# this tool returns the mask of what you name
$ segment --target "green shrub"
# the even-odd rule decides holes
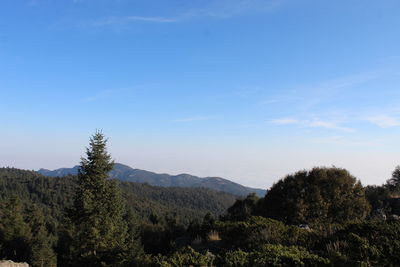
[[[217,226],[219,234],[224,243],[230,248],[235,249],[240,248],[246,250],[252,250],[266,244],[281,244],[286,245],[305,244],[310,234],[310,232],[304,229],[302,229],[296,226],[289,226],[279,221],[267,218],[259,217],[251,217],[249,220],[237,222],[221,222],[217,223]]]
[[[191,266],[196,267],[209,266],[213,266],[214,256],[208,252],[204,254],[197,252],[190,247],[186,247],[168,256],[162,256],[160,255],[153,257],[151,264],[147,264],[146,266],[162,267],[184,267]]]
[[[327,256],[329,256],[336,265],[372,266],[400,266],[400,254],[398,253],[400,250],[400,222],[369,221],[364,223],[354,224],[350,224],[342,229],[331,235],[325,243]]]
[[[285,266],[330,266],[330,261],[317,255],[310,253],[306,248],[297,246],[270,245],[272,244],[263,246],[261,250],[248,252],[244,252],[240,250],[226,253],[225,256],[219,259],[218,266],[231,267],[240,267],[251,266],[255,267],[268,266],[276,267]]]

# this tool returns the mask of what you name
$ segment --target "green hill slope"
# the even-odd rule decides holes
[[[204,188],[157,187],[146,184],[126,182],[118,182],[124,197],[128,206],[145,222],[150,216],[155,214],[160,217],[170,214],[174,214],[183,224],[187,224],[191,219],[201,219],[205,214],[209,212],[215,216],[222,214],[234,203],[236,196],[223,192],[219,192]],[[61,217],[64,209],[70,205],[73,198],[76,177],[71,175],[58,179],[43,176],[33,171],[29,171],[12,168],[0,168],[0,199],[4,199],[11,196],[17,196],[25,202],[32,202],[40,205],[48,214],[57,219]]]

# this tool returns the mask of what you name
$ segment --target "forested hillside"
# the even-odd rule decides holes
[[[209,212],[214,216],[218,216],[224,213],[229,206],[233,204],[237,197],[228,193],[218,192],[209,189],[201,188],[195,188],[157,187],[139,183],[123,182],[118,182],[128,207],[137,213],[139,217],[146,221],[152,215],[156,215],[160,217],[173,214],[183,223],[187,224],[194,219],[201,219]],[[30,203],[34,203],[42,207],[46,213],[55,218],[60,218],[65,208],[71,205],[74,194],[74,190],[76,183],[76,176],[68,176],[58,179],[43,176],[33,171],[29,171],[12,168],[0,168],[0,198],[3,200],[9,197],[18,196],[23,202]]]
[[[386,185],[364,187],[345,170],[333,168],[316,168],[310,171],[302,171],[286,177],[275,184],[263,199],[253,194],[244,199],[235,200],[234,196],[205,189],[175,188],[164,188],[126,182],[118,183],[127,207],[132,211],[128,216],[132,235],[130,260],[124,266],[330,266],[398,266],[400,259],[396,252],[400,247],[400,222],[398,216],[398,200],[394,197],[400,189],[398,176],[396,172]],[[65,213],[73,203],[77,179],[76,175],[57,179],[42,176],[35,172],[3,167],[0,171],[0,234],[0,254],[2,258],[28,262],[35,266],[57,266],[71,266],[68,249],[64,246],[69,242],[65,230]]]
[[[134,169],[126,165],[118,163],[115,163],[113,169],[109,172],[110,177],[122,181],[145,183],[155,186],[170,187],[203,188],[207,188],[240,196],[245,196],[251,193],[255,193],[259,196],[264,196],[267,190],[247,187],[219,177],[208,177],[202,178],[187,174],[172,175],[166,174],[160,174],[148,171],[138,169]],[[41,169],[37,172],[45,176],[54,177],[61,177],[69,175],[75,175],[78,173],[79,165],[71,168],[62,168],[54,170]]]

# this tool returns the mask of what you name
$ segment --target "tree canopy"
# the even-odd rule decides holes
[[[396,166],[395,170],[392,173],[391,179],[387,180],[386,186],[394,193],[400,194],[400,166]]]
[[[275,183],[260,202],[260,211],[261,215],[283,221],[290,224],[338,223],[365,218],[368,213],[370,208],[365,196],[364,188],[359,181],[346,170],[339,168],[333,167],[331,168],[314,168],[309,171],[303,170],[293,174],[289,175]]]

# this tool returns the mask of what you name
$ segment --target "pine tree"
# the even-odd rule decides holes
[[[72,253],[74,256],[75,264],[82,266],[117,266],[122,260],[126,247],[126,243],[128,235],[126,222],[123,220],[124,208],[118,188],[115,182],[108,180],[108,174],[112,169],[114,163],[107,151],[106,145],[107,141],[102,133],[97,131],[90,140],[90,144],[86,152],[88,158],[82,158],[78,175],[78,183],[73,206],[68,215],[72,225],[71,237],[72,241]]]
[[[35,205],[33,205],[29,211],[28,216],[28,221],[31,227],[32,236],[31,245],[31,253],[30,262],[31,266],[36,267],[56,267],[57,263],[56,256],[52,247],[52,245],[54,242],[47,229],[44,215],[42,210]]]
[[[400,194],[400,166],[397,166],[393,172],[392,171],[392,175],[391,179],[388,180],[386,184],[387,186],[390,190],[391,191],[398,194],[399,192]]]
[[[0,216],[0,244],[4,245],[0,247],[0,259],[4,258],[7,259],[17,261],[29,261],[30,248],[30,244],[32,236],[30,228],[28,224],[24,221],[23,212],[24,207],[21,201],[18,197],[12,197],[1,203]]]
[[[128,227],[127,250],[125,258],[125,260],[128,266],[135,266],[135,263],[139,261],[144,256],[144,252],[140,237],[140,228],[138,224],[139,219],[137,218],[131,210],[127,210],[125,217]]]

